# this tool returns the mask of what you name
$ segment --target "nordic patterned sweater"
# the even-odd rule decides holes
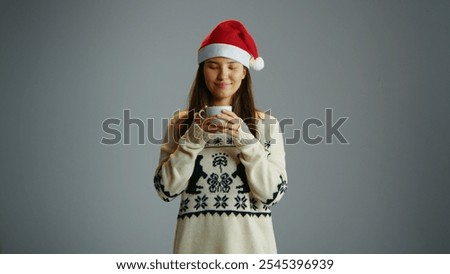
[[[238,138],[230,135],[206,133],[196,123],[192,124],[178,142],[173,139],[176,120],[182,115],[187,115],[186,111],[174,116],[168,128],[164,143],[161,147],[159,164],[155,172],[154,185],[160,197],[165,201],[169,201],[181,195],[173,253],[277,253],[270,208],[281,199],[287,187],[284,144],[278,121],[268,114],[257,120],[257,139],[253,136],[244,124],[239,131]]]

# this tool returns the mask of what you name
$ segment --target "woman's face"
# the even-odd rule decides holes
[[[213,97],[213,105],[232,105],[232,97],[237,91],[246,75],[246,70],[242,64],[232,59],[221,57],[214,57],[205,61],[203,71],[205,78],[205,82],[208,89],[211,93]]]

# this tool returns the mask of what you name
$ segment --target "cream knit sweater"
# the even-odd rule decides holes
[[[257,123],[257,139],[253,136],[244,124],[239,131],[238,137],[222,134],[213,134],[205,132],[194,122],[178,142],[173,139],[176,121],[181,116],[187,115],[186,111],[174,116],[169,126],[164,143],[161,147],[160,158],[154,179],[154,185],[160,197],[165,201],[169,201],[181,195],[174,246],[174,253],[273,253],[277,252],[271,217],[271,207],[281,199],[287,187],[284,144],[278,121],[266,113]]]

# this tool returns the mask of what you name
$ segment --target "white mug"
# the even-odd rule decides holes
[[[224,110],[232,111],[232,106],[208,106],[203,109],[199,111],[199,115],[201,119],[206,119],[207,117],[211,117],[221,113],[223,109]],[[220,119],[217,119],[212,122],[213,123],[220,123]]]

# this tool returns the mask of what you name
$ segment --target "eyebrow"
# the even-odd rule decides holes
[[[219,62],[211,60],[207,60],[206,63],[210,63],[217,64],[219,65],[222,64],[222,62]],[[233,60],[228,62],[223,62],[223,63],[228,64],[234,64],[239,62]]]

